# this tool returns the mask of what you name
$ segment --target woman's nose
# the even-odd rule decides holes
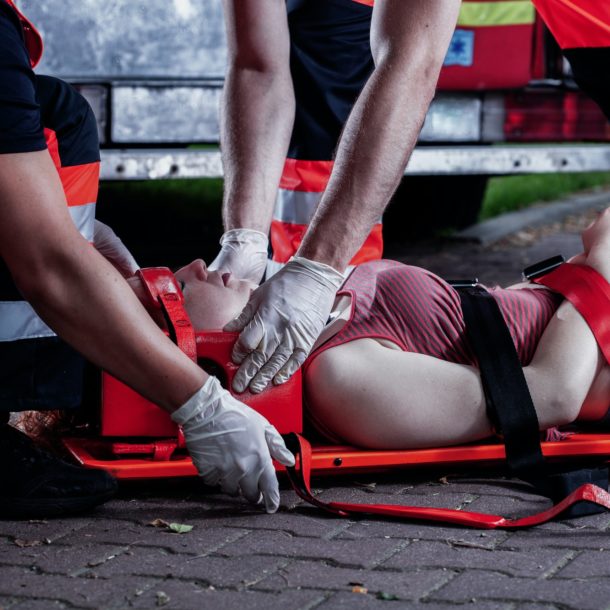
[[[202,281],[206,281],[208,276],[208,272],[207,267],[205,263],[202,259],[196,259],[193,263],[193,268],[197,278]]]

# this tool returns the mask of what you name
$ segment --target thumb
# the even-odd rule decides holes
[[[272,457],[273,458],[280,463],[285,466],[291,467],[295,465],[295,458],[291,451],[286,446],[283,439],[272,425],[268,425],[265,430],[265,437],[269,451]]]

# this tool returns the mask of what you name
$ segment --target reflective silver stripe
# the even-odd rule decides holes
[[[295,191],[279,188],[273,218],[275,220],[287,223],[307,225],[313,216],[322,195],[322,193]]]
[[[37,315],[29,303],[22,301],[7,302],[0,302],[0,342],[48,337],[56,335]],[[96,203],[91,203],[77,206],[72,206],[68,208],[71,217],[76,227],[87,241],[93,242],[93,235]]]
[[[28,339],[44,337],[51,337],[56,334],[37,316],[30,304],[24,301],[17,301],[13,302],[0,302],[0,342],[12,341],[22,339]]]
[[[94,203],[87,204],[76,206],[70,206],[68,209],[71,217],[76,227],[87,241],[92,242],[93,240],[94,223],[96,204]]]

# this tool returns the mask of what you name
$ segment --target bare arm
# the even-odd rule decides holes
[[[225,180],[223,215],[225,229],[248,228],[267,233],[270,226],[273,208],[293,125],[295,103],[289,63],[290,45],[285,0],[224,0],[228,43],[228,69],[225,83],[221,121],[221,140]]]
[[[338,147],[333,174],[297,255],[325,263],[342,271],[364,240],[370,229],[381,215],[398,184],[416,142],[430,102],[434,94],[439,72],[454,29],[460,4],[460,0],[378,0],[374,9],[371,33],[371,44],[376,67],[355,105],[347,122]]]
[[[97,365],[107,370],[168,411],[173,411],[193,395],[209,377],[163,334],[148,315],[128,285],[113,267],[78,233],[68,213],[62,188],[48,151],[28,153],[0,155],[0,254],[9,268],[20,291],[55,332]]]

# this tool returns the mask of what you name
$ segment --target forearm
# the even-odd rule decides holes
[[[371,35],[371,44],[376,66],[348,119],[337,150],[333,173],[298,254],[343,270],[362,243],[373,225],[378,221],[398,184],[414,147],[435,89],[442,63],[456,22],[460,4],[459,0],[387,0],[375,7]]]
[[[69,254],[65,251],[48,253],[44,270],[32,274],[32,279],[21,288],[36,311],[54,331],[89,360],[125,382],[131,387],[170,412],[177,408],[195,393],[207,379],[207,375],[172,343],[152,320],[130,288],[117,271],[83,240],[81,244],[71,244],[73,249]]]
[[[397,75],[390,64],[376,68],[350,115],[338,148],[333,173],[298,254],[330,265],[342,272],[364,240],[371,228],[379,219],[403,175],[408,159],[414,147],[435,87],[436,78],[420,73],[417,67],[413,67],[414,75]]]
[[[246,228],[268,233],[278,187],[288,148],[294,120],[295,102],[289,66],[289,42],[285,4],[280,0],[270,0],[262,4],[256,2],[225,0],[229,54],[221,117],[221,143],[225,180],[223,215],[225,229]]]
[[[204,383],[207,375],[170,342],[150,318],[123,278],[77,231],[68,212],[62,188],[48,152],[42,152],[0,156],[0,254],[9,268],[20,291],[52,329],[94,363],[110,372],[167,410],[171,410],[181,405]]]

